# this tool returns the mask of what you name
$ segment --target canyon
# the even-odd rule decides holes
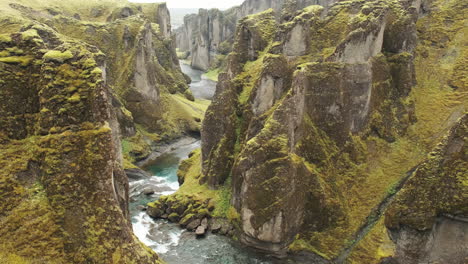
[[[0,239],[0,263],[204,263],[378,263],[382,264],[443,263],[462,264],[468,262],[468,166],[467,162],[468,108],[466,14],[468,6],[462,0],[361,0],[345,1],[323,0],[246,0],[242,5],[225,10],[202,9],[185,17],[182,26],[174,30],[166,3],[130,3],[125,0],[61,1],[6,0],[0,3]]]

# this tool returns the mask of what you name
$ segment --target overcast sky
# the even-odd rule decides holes
[[[128,0],[131,2],[141,3],[162,2],[166,2],[169,8],[215,8],[224,9],[232,7],[240,4],[245,0],[165,0],[167,1],[162,0],[158,1],[152,0]]]

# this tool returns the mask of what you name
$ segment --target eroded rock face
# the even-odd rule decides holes
[[[400,103],[414,84],[412,61],[412,54],[415,34],[404,34],[398,41],[385,36],[394,36],[396,21],[414,31],[415,18],[413,9],[402,6],[395,7],[376,1],[372,14],[364,17],[365,7],[357,3],[340,3],[328,9],[316,6],[308,7],[280,25],[273,13],[265,12],[240,20],[234,50],[229,57],[227,73],[222,75],[213,103],[209,108],[203,125],[202,136],[203,173],[212,188],[222,185],[231,174],[233,192],[232,203],[240,215],[240,240],[247,245],[283,256],[298,234],[323,232],[347,221],[345,202],[340,201],[339,192],[329,177],[338,177],[351,167],[363,162],[358,136],[364,138],[371,133],[376,133],[389,143],[403,133],[411,121],[412,106]],[[398,82],[392,67],[410,69],[404,82]],[[388,127],[376,122],[375,116],[386,115]]]
[[[400,263],[464,263],[468,258],[468,208],[466,202],[468,198],[468,187],[464,183],[467,179],[466,169],[468,161],[467,151],[468,117],[466,114],[454,127],[433,152],[429,153],[429,157],[415,172],[386,213],[386,225],[390,230],[391,237],[397,246],[395,259]]]
[[[2,81],[0,85],[0,137],[1,189],[2,195],[0,223],[0,246],[2,250],[2,258],[18,260],[57,263],[125,263],[131,260],[136,260],[141,263],[158,263],[158,256],[146,248],[133,235],[128,213],[128,182],[121,166],[120,138],[117,117],[111,102],[111,92],[105,81],[105,74],[101,69],[106,58],[96,47],[82,43],[63,41],[54,30],[44,25],[36,24],[10,36],[3,36],[7,40],[0,43],[0,52],[16,51],[0,58],[0,73]]]
[[[208,70],[212,65],[217,54],[225,54],[229,51],[234,39],[236,30],[236,25],[238,21],[248,15],[262,12],[269,9],[273,9],[278,19],[291,17],[294,12],[310,5],[320,5],[327,7],[336,1],[330,0],[295,0],[291,1],[279,0],[247,0],[241,5],[230,9],[226,11],[220,11],[216,9],[208,10],[200,9],[198,14],[189,15],[184,18],[184,25],[180,28],[176,30],[176,44],[180,51],[188,51],[191,55],[191,65],[201,70]],[[293,45],[300,45],[300,42],[296,42],[297,38],[301,38],[299,30],[294,35]],[[302,49],[300,46],[296,48]]]
[[[191,97],[186,80],[180,69],[170,31],[170,19],[166,6],[156,4],[136,5],[119,1],[99,1],[99,7],[87,2],[79,9],[79,14],[67,14],[68,9],[58,4],[50,12],[46,3],[42,6],[13,3],[2,7],[1,25],[12,22],[6,33],[22,28],[19,33],[0,35],[0,127],[0,162],[2,167],[0,188],[4,199],[0,205],[2,212],[0,216],[0,262],[5,259],[14,261],[55,263],[159,263],[157,255],[143,245],[134,237],[129,219],[128,204],[128,180],[123,168],[122,138],[131,137],[142,130],[163,132],[177,137],[195,123],[192,116],[180,117],[176,122],[166,119],[174,97]],[[140,158],[150,151],[148,145],[141,146],[135,154]],[[130,175],[144,177],[141,173],[129,170]],[[15,166],[5,164],[9,159]],[[13,235],[17,240],[10,240]]]
[[[111,19],[112,23],[101,25],[90,23],[84,25],[68,17],[57,17],[52,22],[60,33],[87,42],[100,48],[107,57],[104,71],[107,84],[112,87],[116,98],[114,105],[118,105],[117,111],[123,135],[128,136],[134,135],[136,129],[131,127],[131,123],[138,123],[151,132],[158,132],[163,133],[168,126],[162,118],[168,111],[167,103],[163,97],[168,94],[182,93],[186,98],[191,98],[191,94],[179,65],[174,46],[170,33],[171,28],[168,10],[164,4],[143,4],[139,6],[128,6],[131,12],[126,9],[117,9]],[[130,16],[115,15],[123,12]]]
[[[467,220],[454,220],[442,217],[436,220],[434,225],[429,231],[418,231],[414,229],[405,227],[401,228],[398,232],[391,232],[391,236],[395,240],[397,253],[393,259],[399,263],[403,264],[418,263],[465,263],[468,258],[467,249],[468,237],[466,233],[468,226]]]
[[[297,24],[293,29],[290,33],[290,34],[284,47],[284,54],[290,56],[300,56],[305,54],[307,50],[307,46],[306,45],[307,41],[307,37],[305,34],[306,31],[303,25]]]

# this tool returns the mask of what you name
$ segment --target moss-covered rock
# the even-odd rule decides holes
[[[129,125],[129,120],[125,112],[130,112],[132,121],[140,125],[149,132],[159,134],[168,134],[168,138],[176,138],[187,132],[191,131],[186,122],[195,122],[187,109],[182,109],[187,119],[180,123],[165,121],[173,118],[173,111],[162,99],[163,95],[171,93],[185,96],[189,100],[194,101],[178,62],[174,44],[171,38],[170,16],[166,4],[133,4],[123,0],[92,2],[81,5],[74,3],[55,1],[42,5],[37,5],[33,2],[21,3],[11,0],[11,5],[2,6],[2,14],[7,25],[14,24],[19,27],[31,23],[31,19],[50,25],[59,33],[70,38],[98,47],[102,55],[97,63],[101,66],[94,71],[102,71],[105,83],[111,87],[116,102],[115,110],[122,130],[121,134],[126,137],[134,134],[134,126]],[[65,46],[57,50],[50,50],[44,55],[45,61],[56,61],[60,63],[80,54],[69,50]],[[30,57],[18,54],[11,54],[7,56],[1,55],[0,60],[7,63],[26,66],[34,62]],[[33,42],[42,40],[37,38],[37,32],[43,30],[32,26],[22,32],[21,36],[26,41]],[[3,43],[9,41],[5,36]],[[10,18],[17,14],[17,19]],[[51,16],[50,10],[55,10]],[[78,13],[79,19],[75,18]]]
[[[255,16],[242,20],[238,27],[234,48],[228,59],[226,73],[220,75],[219,87],[205,118],[202,131],[202,175],[213,189],[222,185],[227,178],[232,180],[232,203],[240,219],[240,238],[243,243],[281,255],[287,251],[310,251],[323,259],[343,261],[352,253],[354,261],[363,255],[354,249],[362,249],[365,244],[373,246],[369,251],[376,253],[381,243],[392,243],[381,237],[385,233],[380,216],[386,207],[378,207],[398,191],[408,172],[422,161],[425,154],[466,109],[466,94],[458,91],[463,85],[450,86],[463,70],[458,64],[464,58],[447,55],[456,48],[461,56],[465,41],[461,41],[463,18],[451,13],[462,8],[459,1],[445,2],[438,12],[426,5],[411,5],[410,1],[339,1],[328,9],[312,6],[294,14],[285,14],[285,23],[272,22],[272,35],[255,22]],[[369,256],[370,262],[377,262],[391,254]],[[454,15],[453,23],[438,24],[450,15]],[[372,236],[365,239],[365,230],[372,230]],[[424,214],[429,213],[437,205],[429,205]],[[436,59],[444,60],[446,64],[437,66]],[[442,41],[435,32],[447,36]],[[431,11],[422,17],[417,13]],[[439,41],[444,44],[430,46]],[[428,122],[436,129],[431,131]]]
[[[467,181],[468,180],[466,151],[467,147],[468,117],[465,115],[454,127],[438,146],[433,151],[428,154],[428,158],[419,166],[410,179],[386,213],[386,226],[391,229],[397,229],[403,226],[408,226],[421,231],[427,230],[432,228],[438,216],[445,215],[450,215],[467,216],[468,212],[466,201],[468,192]]]
[[[0,161],[0,187],[2,195],[0,222],[0,246],[2,250],[0,261],[8,263],[34,263],[38,262],[57,263],[130,263],[134,261],[141,263],[159,263],[158,256],[140,242],[133,234],[128,213],[128,181],[122,169],[119,157],[120,145],[117,129],[110,129],[116,122],[108,96],[110,92],[104,81],[102,72],[96,70],[97,61],[102,62],[102,56],[97,48],[83,43],[63,40],[58,33],[46,26],[37,24],[34,28],[38,35],[31,34],[31,28],[25,28],[25,33],[11,34],[11,41],[0,43],[0,51],[17,49],[33,59],[34,63],[27,67],[17,64],[0,62],[0,125],[1,142]]]

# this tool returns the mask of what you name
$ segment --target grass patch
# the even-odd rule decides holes
[[[218,82],[218,78],[220,73],[220,69],[218,68],[211,70],[205,73],[202,77],[204,77],[208,79],[213,81]]]

